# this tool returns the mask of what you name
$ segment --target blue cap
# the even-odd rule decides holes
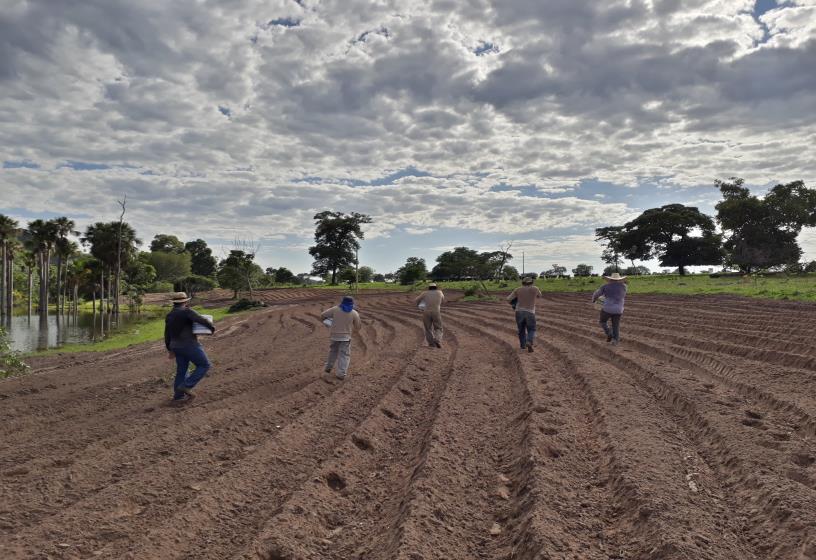
[[[354,302],[353,298],[349,296],[345,296],[342,300],[340,306],[344,312],[348,312],[352,311],[354,306]]]

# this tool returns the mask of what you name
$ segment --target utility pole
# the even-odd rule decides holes
[[[526,271],[525,270],[525,254],[523,251],[522,256],[522,275],[524,275]]]

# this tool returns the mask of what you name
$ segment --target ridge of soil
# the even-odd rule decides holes
[[[174,366],[158,341],[106,353],[54,356],[32,359],[33,375],[0,381],[0,559],[108,559],[418,560],[449,559],[816,559],[816,350],[813,343],[816,306],[728,297],[630,296],[622,326],[622,345],[607,345],[585,294],[546,294],[539,305],[537,342],[533,353],[519,350],[512,310],[504,302],[463,303],[457,293],[443,309],[445,333],[442,349],[427,348],[412,293],[364,293],[357,297],[364,328],[354,336],[349,378],[327,384],[320,377],[329,342],[318,313],[336,302],[339,293],[295,289],[258,292],[271,307],[222,321],[215,336],[202,340],[214,366],[191,405],[175,407],[168,402]]]

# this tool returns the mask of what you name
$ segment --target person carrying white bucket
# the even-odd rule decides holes
[[[423,323],[426,340],[429,346],[439,348],[441,348],[441,342],[443,334],[443,325],[441,315],[441,306],[445,299],[443,292],[438,287],[436,283],[430,283],[426,291],[416,298],[415,303],[423,312]]]
[[[325,367],[323,379],[328,382],[328,376],[337,364],[336,379],[345,380],[350,362],[352,330],[361,328],[361,322],[359,314],[354,308],[354,301],[352,297],[347,296],[342,299],[341,304],[324,311],[321,315],[323,322],[330,328],[330,349]]]
[[[592,302],[602,301],[599,322],[607,338],[607,342],[611,342],[615,347],[620,343],[620,327],[621,319],[624,309],[624,303],[626,294],[628,289],[625,281],[627,276],[621,276],[617,271],[609,276],[604,276],[606,283],[596,290],[592,297]],[[611,330],[608,323],[611,321]]]
[[[536,331],[536,299],[541,298],[542,294],[539,288],[534,285],[534,279],[529,276],[522,277],[522,286],[516,289],[507,297],[507,301],[512,303],[515,299],[515,315],[518,331],[520,346],[523,351],[526,348],[528,352],[533,352],[533,348]]]

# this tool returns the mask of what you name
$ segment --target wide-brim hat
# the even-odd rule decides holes
[[[189,298],[185,292],[177,292],[171,295],[171,302],[175,304],[176,303],[183,303],[188,301],[192,298],[190,296]]]
[[[433,282],[429,284],[428,285],[429,288],[434,288],[438,287],[437,283]]]
[[[522,283],[525,284],[532,284],[534,280],[533,279],[533,278],[529,276],[526,276],[522,278]]]
[[[614,273],[613,273],[609,276],[604,276],[605,279],[616,281],[621,281],[626,279],[628,277],[620,275],[620,274],[616,272]]]

